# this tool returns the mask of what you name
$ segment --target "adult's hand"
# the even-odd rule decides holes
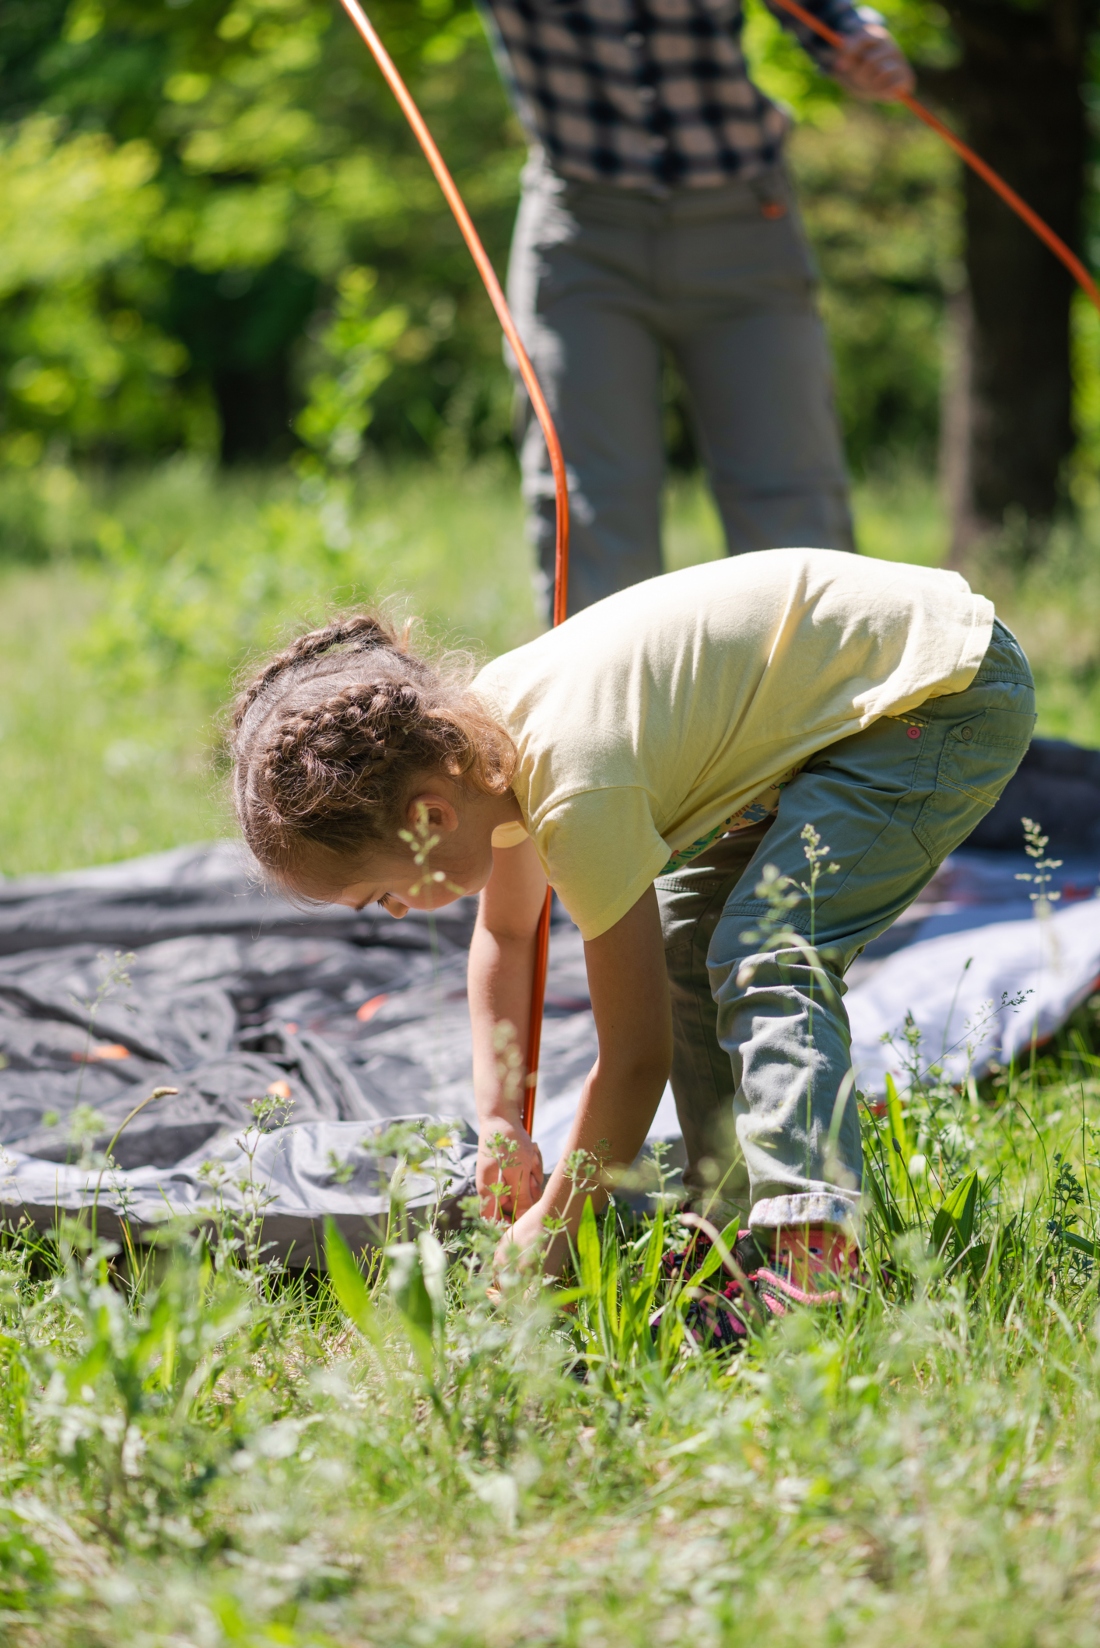
[[[850,92],[859,98],[870,101],[894,100],[905,94],[911,94],[915,87],[915,75],[906,57],[884,26],[877,24],[864,24],[860,31],[845,36],[843,48],[837,48],[832,69],[833,76]]]

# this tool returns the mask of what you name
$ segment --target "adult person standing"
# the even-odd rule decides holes
[[[483,0],[503,72],[532,142],[511,255],[508,295],[559,430],[569,475],[572,527],[569,612],[661,571],[660,504],[664,465],[661,401],[662,352],[670,351],[685,385],[699,443],[731,553],[774,547],[854,548],[827,343],[816,305],[814,268],[782,159],[789,118],[750,81],[741,46],[742,0]],[[841,52],[777,12],[812,57],[852,93],[888,100],[913,87],[912,69],[876,14],[842,0],[802,0],[847,41]],[[554,493],[544,441],[529,409],[521,442],[524,493],[543,574],[553,577]]]

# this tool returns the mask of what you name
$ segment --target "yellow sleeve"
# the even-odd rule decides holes
[[[669,858],[669,849],[653,824],[649,794],[641,788],[625,787],[585,791],[555,806],[532,831],[550,882],[586,941],[599,937],[617,923],[648,889]]]
[[[503,849],[517,846],[529,838],[527,828],[522,822],[513,821],[495,826],[491,834],[491,844],[493,848]]]

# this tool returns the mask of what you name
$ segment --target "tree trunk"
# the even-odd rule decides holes
[[[954,456],[953,473],[965,475],[967,496],[956,496],[955,543],[1002,524],[1007,512],[1020,511],[1032,520],[1048,520],[1061,501],[1060,474],[1073,445],[1069,318],[1074,282],[1062,265],[987,185],[966,168],[964,192],[969,318],[967,326],[969,415],[955,421],[969,451]],[[1027,9],[1004,0],[947,0],[950,17],[963,51],[960,65],[947,71],[925,71],[921,80],[950,109],[968,141],[1075,251],[1080,247],[1087,137],[1083,97],[1088,33],[1097,11],[1096,0],[1045,0]]]
[[[278,259],[256,270],[232,269],[212,273],[185,266],[175,271],[166,312],[167,327],[189,348],[192,374],[210,386],[221,422],[221,457],[224,464],[276,462],[293,449],[290,353],[316,301],[317,277],[286,260]]]
[[[965,288],[947,297],[944,320],[944,347],[942,353],[938,469],[941,497],[950,526],[949,567],[963,568],[970,548],[983,534],[974,517],[971,466],[972,391],[971,380],[972,344],[972,317],[969,291]]]

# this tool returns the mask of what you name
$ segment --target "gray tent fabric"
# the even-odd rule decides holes
[[[1033,863],[1022,856],[966,851],[950,857],[922,898],[852,969],[846,1004],[853,1032],[852,1058],[859,1089],[872,1097],[884,1094],[887,1073],[903,1091],[911,1084],[912,1072],[905,1032],[909,1015],[919,1034],[918,1073],[937,1064],[952,1083],[983,1076],[994,1062],[1004,1065],[1049,1039],[1096,989],[1100,976],[1100,860],[1067,860],[1053,872],[1048,890],[1058,896],[1043,908],[1031,901],[1035,883],[1016,878],[1033,873]]]
[[[10,1223],[24,1216],[41,1229],[50,1229],[61,1215],[82,1216],[100,1238],[121,1240],[123,1220],[141,1238],[174,1219],[238,1231],[250,1216],[260,1221],[256,1241],[263,1257],[279,1260],[294,1268],[312,1268],[321,1262],[324,1219],[330,1217],[355,1251],[383,1242],[391,1213],[388,1186],[398,1160],[371,1147],[377,1132],[348,1122],[306,1122],[262,1132],[241,1130],[220,1136],[168,1169],[148,1167],[119,1171],[50,1163],[13,1150],[0,1150],[0,1208]],[[461,1123],[428,1164],[403,1174],[403,1206],[413,1225],[433,1213],[449,1221],[457,1216],[461,1199],[472,1192],[477,1136]],[[391,1127],[403,1121],[415,1128],[423,1116],[391,1117]]]
[[[178,1086],[179,1096],[151,1107],[126,1128],[114,1152],[120,1166],[172,1166],[215,1134],[249,1119],[248,1102],[283,1084],[289,1089],[293,1120],[376,1121],[411,1111],[472,1116],[464,966],[474,913],[467,899],[429,919],[414,912],[403,922],[332,908],[302,911],[258,889],[244,853],[228,844],[177,851],[85,873],[0,887],[0,914],[17,916],[6,931],[36,932],[35,901],[43,901],[43,927],[55,944],[0,955],[0,1141],[44,1160],[65,1161],[72,1152],[65,1121],[82,1105],[103,1117],[94,1140],[101,1148],[133,1105],[156,1085]],[[549,1088],[576,1073],[567,1020],[589,1006],[576,930],[558,915],[548,1002],[545,1077]],[[125,935],[130,954],[94,942],[99,923],[108,945]]]
[[[849,973],[847,1007],[853,1031],[852,1057],[859,1088],[872,1097],[884,1093],[887,1073],[904,1089],[913,1075],[902,1055],[907,1014],[920,1032],[919,1072],[937,1063],[951,1082],[984,1075],[994,1061],[1006,1065],[1032,1045],[1047,1040],[1097,987],[1100,971],[1100,752],[1059,740],[1037,738],[997,804],[904,916],[865,952]],[[1036,904],[1035,863],[1024,854],[1023,820],[1034,820],[1049,839],[1046,856],[1054,861],[1047,890],[1057,896],[1046,908]]]
[[[1100,750],[1086,749],[1064,740],[1036,738],[995,808],[980,823],[967,842],[968,851],[1018,853],[1021,847],[1021,820],[1026,817],[1038,821],[1049,838],[1052,857],[1100,860]]]
[[[263,889],[255,866],[235,843],[213,843],[80,872],[0,884],[0,1217],[29,1217],[42,1228],[93,1200],[101,1231],[123,1210],[138,1231],[176,1213],[199,1216],[216,1205],[203,1162],[234,1162],[222,1194],[232,1206],[245,1155],[238,1142],[254,1121],[253,1102],[274,1097],[281,1126],[264,1137],[255,1162],[269,1177],[265,1235],[283,1255],[315,1251],[321,1218],[330,1213],[365,1240],[381,1214],[381,1174],[370,1139],[397,1117],[445,1118],[461,1125],[449,1174],[455,1187],[472,1179],[475,1138],[465,971],[475,905],[465,899],[429,918],[414,912],[399,923],[379,911],[357,913],[336,907],[299,908]],[[578,1092],[595,1050],[580,935],[558,908],[553,926],[540,1090],[547,1103]],[[158,1086],[178,1091],[149,1104],[125,1127],[113,1149],[110,1172],[80,1168],[81,1153],[102,1152],[130,1112]],[[357,1163],[347,1184],[338,1164]],[[418,1189],[410,1206],[427,1205]]]
[[[391,918],[373,907],[362,912],[329,906],[302,909],[267,892],[249,857],[238,843],[227,841],[187,847],[122,862],[48,876],[33,876],[0,884],[0,955],[90,943],[101,948],[131,950],[157,941],[184,936],[221,935],[323,938],[338,936],[367,946],[378,942],[388,949],[423,950],[426,941],[422,923],[415,917],[396,933]],[[441,943],[466,947],[475,912],[468,900],[439,912],[434,921]]]
[[[100,1231],[124,1215],[139,1234],[176,1213],[203,1218],[220,1204],[232,1210],[255,1125],[254,1101],[270,1098],[278,1125],[256,1144],[254,1171],[264,1176],[265,1236],[292,1262],[313,1262],[323,1216],[332,1214],[358,1242],[376,1239],[385,1210],[385,1169],[371,1142],[395,1118],[434,1117],[458,1123],[447,1157],[448,1195],[458,1196],[473,1174],[474,1138],[465,965],[475,912],[471,899],[396,923],[382,912],[296,906],[266,890],[242,847],[224,842],[174,850],[114,865],[0,884],[0,1217],[49,1228],[61,1213],[94,1205]],[[872,1095],[903,1069],[889,1047],[912,1011],[929,1057],[945,1057],[955,1079],[1052,1032],[1100,979],[1100,753],[1038,739],[1005,797],[969,844],[943,867],[915,907],[868,949],[849,975],[848,1005],[859,1086]],[[535,1132],[548,1165],[559,1156],[596,1045],[579,933],[555,907]],[[1040,924],[1020,876],[1034,868],[1022,852],[1021,814],[1038,818],[1064,848],[1051,885],[1062,899]],[[81,1166],[82,1153],[102,1152],[131,1111],[158,1086],[179,1090],[149,1104],[122,1130],[108,1171]],[[677,1139],[675,1107],[667,1090],[649,1137]],[[426,1180],[413,1194],[413,1211],[431,1206],[437,1188]]]

